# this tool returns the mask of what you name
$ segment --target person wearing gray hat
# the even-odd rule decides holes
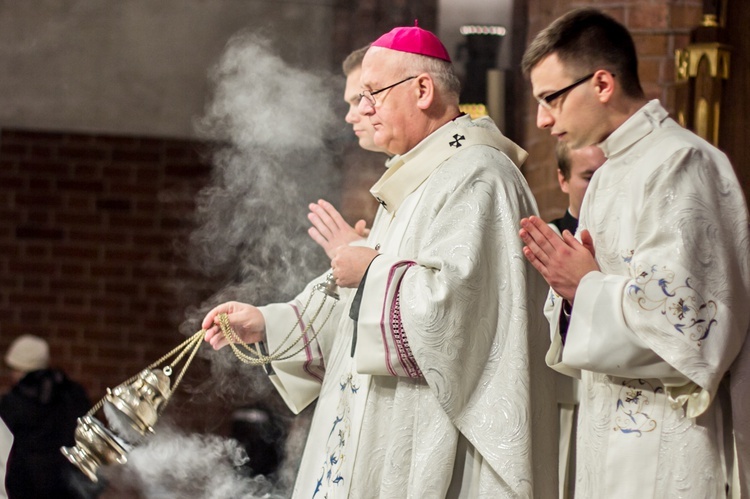
[[[22,377],[26,373],[48,368],[49,358],[49,346],[45,340],[33,335],[27,334],[19,337],[12,343],[6,354],[5,359],[6,364],[11,368],[13,372]]]
[[[80,498],[82,493],[73,487],[75,471],[60,452],[60,447],[73,445],[77,418],[84,415],[90,407],[90,402],[83,387],[67,377],[62,370],[49,368],[50,356],[48,343],[42,338],[27,334],[19,337],[11,344],[5,356],[5,363],[11,370],[11,376],[15,384],[0,400],[0,416],[12,434],[14,439],[8,462],[5,481],[8,497],[12,499],[64,498]]]

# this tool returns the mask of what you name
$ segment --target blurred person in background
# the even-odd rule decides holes
[[[0,400],[0,416],[12,434],[14,439],[7,466],[6,481],[7,494],[10,499],[61,499],[82,497],[73,486],[76,472],[60,451],[61,446],[72,446],[78,417],[82,416],[90,409],[90,403],[84,388],[79,384],[69,379],[63,371],[49,367],[49,347],[45,339],[27,334],[19,337],[10,345],[5,357],[5,363],[10,369],[14,385]]]
[[[558,141],[555,150],[558,180],[562,192],[568,195],[568,208],[563,216],[549,222],[549,226],[560,235],[566,230],[575,235],[578,225],[578,220],[585,193],[594,174],[606,160],[601,149],[593,145],[571,150],[566,142]],[[559,417],[560,417],[559,477],[560,499],[574,497],[575,469],[575,431],[580,397],[578,392],[579,386],[577,379],[557,373],[556,378]]]
[[[578,149],[571,149],[565,141],[558,141],[555,151],[558,168],[557,172],[559,185],[563,193],[568,195],[569,205],[563,217],[552,220],[550,224],[556,228],[561,235],[565,229],[575,235],[577,228],[584,196],[593,175],[606,160],[603,151],[594,145],[588,146]]]

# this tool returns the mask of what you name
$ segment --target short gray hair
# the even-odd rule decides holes
[[[461,84],[452,63],[437,58],[408,53],[401,53],[401,61],[405,71],[410,74],[405,76],[417,75],[421,73],[428,73],[432,78],[436,86],[442,93],[455,97],[456,101],[460,98]]]

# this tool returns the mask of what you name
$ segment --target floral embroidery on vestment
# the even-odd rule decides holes
[[[548,294],[549,307],[554,307],[556,302],[559,296],[554,290],[550,290],[552,291]]]
[[[654,395],[659,392],[663,392],[663,387],[654,387],[648,382],[641,379],[623,381],[616,405],[616,411],[613,430],[626,434],[631,434],[639,437],[644,433],[653,431],[657,426],[656,421],[650,417],[647,411],[648,407],[652,402]]]
[[[690,277],[686,277],[683,284],[675,283],[675,272],[666,269],[658,270],[655,265],[649,270],[638,269],[635,276],[635,283],[630,285],[628,289],[628,296],[633,300],[644,310],[650,311],[659,310],[663,316],[667,319],[674,329],[700,346],[703,340],[707,338],[713,325],[718,322],[715,318],[717,310],[716,302],[706,299],[696,290],[692,287]]]
[[[319,493],[324,483],[328,486],[342,484],[345,478],[341,475],[345,459],[345,447],[351,431],[351,422],[350,418],[351,406],[350,398],[356,396],[360,387],[356,377],[351,373],[339,380],[339,385],[342,396],[339,400],[336,415],[331,427],[328,438],[321,473],[317,481],[313,497]]]
[[[622,258],[624,263],[628,263],[627,264],[631,263],[633,255],[634,255],[634,250],[630,249],[631,250],[626,250],[621,253]]]

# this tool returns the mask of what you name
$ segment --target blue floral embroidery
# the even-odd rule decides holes
[[[339,381],[339,387],[343,393],[337,408],[337,414],[332,423],[327,442],[325,457],[320,476],[316,482],[316,486],[312,497],[316,497],[318,493],[332,485],[340,485],[344,480],[342,473],[345,458],[345,448],[351,429],[350,416],[352,397],[356,396],[359,389],[359,385],[355,376],[350,374]]]
[[[632,250],[624,250],[622,253],[622,258],[624,263],[630,264],[632,260],[632,258],[634,254],[634,250],[630,249]]]
[[[690,277],[686,277],[683,285],[674,284],[674,272],[664,269],[659,271],[653,265],[649,271],[637,271],[635,282],[628,287],[628,296],[633,300],[643,309],[648,311],[659,310],[664,317],[668,320],[675,330],[694,341],[700,346],[703,340],[707,338],[711,329],[717,322],[715,318],[717,310],[716,302],[704,299],[702,295],[692,287]]]
[[[651,418],[646,410],[651,403],[654,394],[664,391],[662,387],[654,387],[646,381],[641,379],[623,381],[616,405],[616,413],[614,417],[614,426],[613,430],[640,437],[644,433],[650,432],[657,428],[657,422]]]

